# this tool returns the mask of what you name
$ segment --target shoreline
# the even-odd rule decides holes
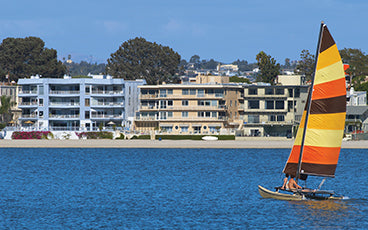
[[[211,141],[195,140],[118,140],[103,139],[77,140],[10,140],[0,139],[0,148],[184,148],[193,149],[198,148],[219,149],[223,148],[228,149],[291,149],[294,142],[294,140],[226,140]],[[368,140],[363,140],[359,141],[342,141],[342,149],[368,149]]]

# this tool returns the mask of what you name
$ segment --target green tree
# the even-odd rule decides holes
[[[246,83],[250,84],[251,83],[249,79],[241,77],[235,76],[231,76],[229,79],[230,82],[242,83]]]
[[[263,51],[261,51],[256,57],[258,68],[259,66],[260,72],[258,76],[261,81],[273,84],[275,79],[280,72],[280,64],[275,62],[277,61],[269,55],[268,55]]]
[[[343,63],[349,64],[349,68],[346,72],[350,75],[354,77],[357,77],[364,76],[368,75],[368,56],[366,55],[359,49],[343,48],[345,49],[340,50],[340,53]]]
[[[220,63],[214,60],[215,59],[210,59],[210,61],[202,60],[201,67],[203,69],[210,69],[214,70],[216,69],[218,64]]]
[[[10,112],[11,107],[15,105],[15,102],[11,102],[11,97],[5,96],[7,95],[2,95],[0,99],[1,103],[0,109],[1,121],[1,122],[6,123],[10,121],[11,121],[12,117],[11,110]]]
[[[5,75],[9,75],[9,80],[17,81],[20,78],[29,77],[29,76],[38,74],[47,77],[62,77],[67,71],[60,61],[57,60],[57,50],[45,48],[45,44],[43,40],[37,37],[27,37],[25,38],[5,38],[0,45],[0,80],[5,80]]]
[[[315,64],[315,56],[311,54],[310,53],[308,50],[302,50],[301,54],[300,55],[301,60],[298,63],[294,71],[294,72],[299,74],[301,75],[305,75],[307,81],[312,79],[312,77],[314,72]]]
[[[257,67],[257,64],[255,63],[250,63],[250,64],[245,60],[241,60],[237,59],[239,60],[233,62],[232,64],[237,65],[238,65],[239,71],[250,71]]]
[[[130,80],[142,78],[146,80],[148,84],[157,84],[169,80],[178,70],[178,66],[181,59],[180,55],[169,47],[160,45],[156,43],[149,42],[142,38],[137,38],[129,40],[123,43],[116,52],[111,54],[111,57],[107,60],[106,73],[119,78]]]

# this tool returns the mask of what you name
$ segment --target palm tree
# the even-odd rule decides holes
[[[15,102],[11,102],[11,97],[5,96],[7,95],[2,95],[0,99],[1,99],[0,114],[1,118],[1,122],[5,123],[9,122],[12,118],[12,115],[10,111],[11,107],[15,105]]]

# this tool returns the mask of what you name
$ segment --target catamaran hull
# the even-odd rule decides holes
[[[343,199],[343,197],[331,196],[324,196],[316,195],[312,193],[292,193],[288,194],[279,192],[280,191],[275,192],[267,189],[259,185],[258,186],[258,190],[260,194],[263,198],[269,198],[281,200],[287,200],[291,201],[296,200],[305,200],[309,199],[316,200],[339,200]]]

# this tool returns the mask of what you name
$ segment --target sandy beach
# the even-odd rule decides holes
[[[223,141],[205,141],[183,140],[111,140],[107,139],[89,140],[6,140],[2,139],[0,142],[0,148],[215,148],[237,148],[241,149],[248,148],[283,148],[290,149],[293,144],[293,140],[254,140],[234,141],[229,140]],[[344,141],[342,144],[342,148],[361,149],[368,149],[368,141]]]

